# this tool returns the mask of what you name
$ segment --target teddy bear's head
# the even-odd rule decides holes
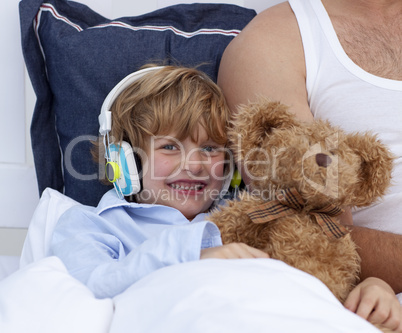
[[[371,133],[360,133],[348,134],[339,128],[332,126],[328,122],[319,120],[311,123],[299,122],[284,104],[263,99],[239,108],[239,112],[234,117],[229,136],[235,156],[243,174],[250,180],[250,192],[267,200],[273,200],[277,189],[296,188],[306,202],[306,206],[313,208],[322,207],[330,203],[340,206],[367,206],[385,193],[390,183],[393,157],[386,147]]]

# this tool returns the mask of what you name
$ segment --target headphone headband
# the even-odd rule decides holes
[[[111,108],[114,102],[119,95],[130,85],[148,73],[151,72],[162,69],[164,66],[158,66],[156,67],[151,67],[140,70],[130,74],[121,80],[109,93],[105,99],[103,103],[101,108],[101,112],[98,118],[99,124],[100,125],[99,132],[101,135],[105,135],[111,131]]]

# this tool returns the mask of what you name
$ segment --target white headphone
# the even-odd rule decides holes
[[[105,169],[108,180],[113,183],[117,193],[122,200],[124,196],[128,196],[139,193],[142,189],[141,175],[142,169],[141,162],[138,156],[133,150],[130,144],[124,141],[120,144],[114,143],[109,141],[109,134],[111,130],[112,120],[112,116],[111,107],[118,96],[130,85],[148,73],[162,69],[164,66],[157,66],[143,69],[130,74],[123,79],[112,89],[103,102],[98,120],[100,125],[99,132],[103,137],[103,141],[105,148],[106,169]],[[235,167],[232,156],[230,156],[229,171],[226,177],[218,199],[223,197],[227,193],[230,186]]]
[[[109,133],[111,130],[112,121],[111,108],[117,97],[130,85],[148,73],[164,68],[160,67],[151,67],[137,71],[127,76],[118,83],[110,92],[105,99],[102,105],[100,114],[98,118],[100,127],[99,132],[103,137],[103,141],[105,148],[105,157],[107,161],[106,166],[106,175],[109,181],[113,183],[119,197],[129,196],[140,192],[142,188],[140,175],[142,170],[141,162],[138,156],[133,150],[130,144],[124,141],[119,144],[109,142]]]

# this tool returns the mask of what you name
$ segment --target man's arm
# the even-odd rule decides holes
[[[362,260],[361,267],[361,280],[371,276],[380,278],[387,282],[394,289],[395,293],[402,293],[402,235],[399,235],[367,228],[355,226],[349,227],[352,230],[351,234],[353,239],[357,245],[359,254]]]
[[[296,19],[288,3],[283,3],[266,10],[255,17],[250,23],[229,45],[223,54],[218,77],[218,83],[222,89],[232,111],[236,112],[237,105],[254,101],[260,96],[265,96],[274,100],[278,100],[290,106],[290,111],[294,112],[301,120],[312,121],[313,117],[308,104],[305,79],[306,77],[303,47]],[[396,292],[402,292],[402,235],[395,235],[365,228],[353,227],[353,238],[359,247],[359,252],[362,258],[362,278],[369,276],[380,277],[390,284]]]
[[[228,46],[223,54],[218,75],[218,85],[222,88],[231,110],[236,112],[237,105],[254,101],[260,96],[264,96],[274,100],[278,100],[290,106],[292,111],[297,113],[299,118],[311,121],[313,118],[308,105],[305,81],[305,65],[303,48],[296,19],[288,3],[286,2],[270,8],[256,16]]]

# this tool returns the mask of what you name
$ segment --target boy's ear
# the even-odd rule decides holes
[[[354,198],[354,203],[357,207],[361,207],[369,205],[385,194],[391,182],[391,175],[393,167],[394,156],[387,148],[387,147],[378,140],[376,136],[369,133],[363,134],[357,134],[359,133],[348,136],[346,140],[348,144],[361,159],[361,163],[359,173],[359,182],[355,189]]]
[[[289,112],[287,106],[279,102],[274,102],[266,98],[260,97],[258,100],[247,105],[242,105],[238,106],[237,112],[232,116],[232,120],[228,132],[229,140],[231,143],[233,151],[236,151],[242,155],[251,149],[261,147],[267,143],[269,139],[269,135],[276,129],[287,128],[294,126],[300,126],[299,122],[292,113]],[[238,159],[242,159],[245,156],[237,156]]]

